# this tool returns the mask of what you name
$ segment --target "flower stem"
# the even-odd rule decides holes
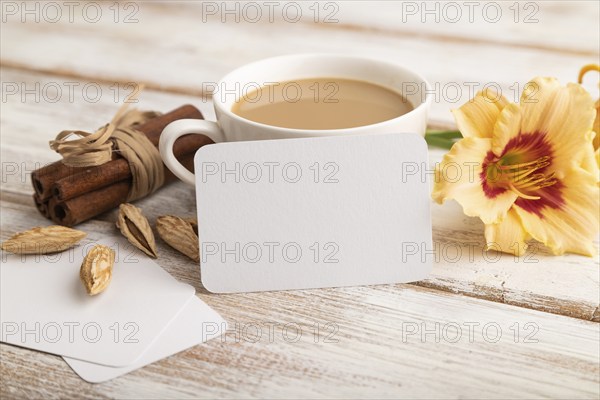
[[[437,147],[446,149],[450,149],[457,139],[463,138],[459,131],[427,131],[425,137],[427,144],[432,147]]]

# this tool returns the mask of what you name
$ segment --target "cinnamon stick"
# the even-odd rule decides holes
[[[45,201],[49,199],[52,193],[51,190],[51,185],[57,180],[74,174],[74,168],[65,165],[60,161],[56,161],[32,172],[31,177],[33,187],[37,196],[40,201]]]
[[[67,200],[93,191],[123,180],[131,180],[132,175],[127,161],[122,158],[118,158],[112,161],[96,167],[91,167],[77,173],[58,179],[52,186],[51,195],[59,200]]]
[[[130,190],[132,177],[128,162],[116,154],[112,160],[100,166],[77,168],[65,166],[62,162],[55,162],[37,170],[32,173],[32,182],[35,190],[34,201],[40,213],[50,218],[56,223],[68,226],[75,225],[111,209],[126,201]],[[202,119],[202,113],[191,105],[185,105],[161,116],[152,119],[137,127],[139,131],[143,132],[156,147],[163,129],[171,122],[182,118]],[[206,144],[214,143],[208,137],[199,135],[186,135],[177,140],[173,148],[174,154],[186,168],[193,171],[193,160],[196,150]],[[165,183],[175,181],[176,177],[165,167]]]
[[[93,191],[122,180],[131,180],[132,176],[128,162],[124,159],[120,157],[112,161],[97,167],[86,168],[76,174],[67,176],[57,180],[52,186],[52,190],[51,195],[62,201],[68,200]],[[174,145],[173,150],[176,157],[181,157],[185,155],[192,154],[199,148],[206,144],[214,143],[208,137],[197,135],[186,135],[177,140]],[[167,173],[171,174],[166,168]]]
[[[117,207],[122,203],[127,201],[127,197],[131,186],[131,180],[127,179],[112,184],[67,200],[62,201],[55,197],[51,197],[48,205],[50,217],[54,222],[66,226],[72,226],[78,224],[94,217],[102,213]],[[178,159],[188,170],[193,171],[193,161],[195,152],[189,152]],[[165,183],[175,181],[176,177],[171,173],[166,171],[165,178]]]
[[[125,169],[129,172],[129,167],[123,168],[123,159],[118,157],[111,161],[98,167],[70,167],[65,165],[60,161],[52,163],[33,172],[31,177],[33,186],[36,193],[41,201],[47,201],[53,194],[53,185],[58,181],[68,177],[73,183],[87,184],[87,186],[71,192],[71,196],[85,193],[89,190],[96,189],[106,185],[106,178],[111,179],[110,171],[116,173],[116,178],[127,179]],[[149,120],[145,123],[138,126],[137,130],[143,132],[154,145],[158,146],[161,132],[169,123],[179,119],[202,119],[203,117],[200,111],[192,105],[184,105],[170,112]],[[198,135],[189,135],[180,139],[178,142],[187,137],[185,145],[197,149],[206,143],[206,138]],[[99,177],[98,180],[94,179],[88,181],[92,176]],[[87,177],[78,177],[79,174],[87,174]],[[111,164],[119,161],[117,166]]]
[[[37,194],[36,192],[33,196],[34,203],[39,212],[44,216],[48,218],[50,216],[49,214],[48,201],[42,201]]]
[[[60,202],[55,198],[51,198],[49,202],[50,217],[55,223],[66,226],[72,226],[89,219],[97,215],[107,211],[117,206],[125,201],[129,192],[131,183],[130,181],[124,180],[92,192],[90,192],[65,202]]]

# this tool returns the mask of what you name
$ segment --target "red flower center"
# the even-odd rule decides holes
[[[482,165],[482,171],[480,175],[481,184],[486,197],[492,199],[508,190],[512,191],[519,196],[515,202],[515,204],[527,211],[542,217],[542,210],[546,207],[559,208],[565,203],[561,193],[564,186],[554,175],[552,171],[553,150],[545,134],[540,132],[532,133],[520,133],[509,141],[504,148],[502,154],[498,157],[492,151],[488,151]]]

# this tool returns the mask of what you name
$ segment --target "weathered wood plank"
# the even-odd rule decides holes
[[[599,325],[585,320],[598,321],[599,281],[597,260],[575,256],[551,257],[541,251],[519,260],[482,252],[482,226],[477,220],[464,217],[456,203],[433,207],[434,239],[439,259],[430,278],[415,285],[394,285],[270,293],[211,295],[202,288],[197,266],[159,241],[161,265],[178,279],[196,286],[198,296],[225,316],[232,328],[224,339],[199,346],[118,379],[99,385],[84,384],[59,357],[2,344],[0,348],[0,398],[128,397],[179,398],[319,397],[348,398],[599,398]],[[2,162],[0,217],[0,240],[16,231],[47,223],[33,208],[28,170],[59,157],[47,149],[47,141],[64,128],[92,129],[110,119],[127,90],[114,99],[113,82],[147,82],[150,89],[143,93],[141,107],[168,110],[190,101],[212,118],[210,104],[201,100],[203,82],[215,81],[229,70],[250,61],[275,55],[302,52],[347,52],[390,59],[421,71],[438,89],[430,123],[437,128],[453,126],[448,110],[468,100],[467,82],[496,82],[511,99],[519,92],[511,87],[541,73],[572,82],[581,64],[598,60],[597,2],[533,2],[540,7],[538,24],[490,23],[421,23],[418,17],[403,22],[398,15],[399,2],[339,2],[339,24],[311,23],[308,13],[300,23],[222,24],[217,14],[203,23],[197,2],[184,2],[175,6],[140,1],[139,24],[122,24],[127,10],[122,9],[116,24],[106,2],[102,5],[105,18],[97,23],[86,23],[77,12],[75,22],[39,23],[10,19],[1,26],[2,95],[8,95],[6,83],[51,85],[39,101],[19,92],[2,99],[0,151]],[[163,213],[194,214],[193,190],[181,184],[176,184],[139,203],[152,220]],[[114,211],[80,226],[94,239],[114,230]],[[104,94],[96,103],[82,98],[82,84],[97,81]],[[293,339],[298,325],[303,332],[297,343],[283,337],[285,324]],[[68,100],[68,81],[76,83],[74,102]],[[460,97],[444,90],[444,84],[460,88]],[[56,94],[56,84],[64,90],[57,102],[47,100]],[[263,330],[258,342],[252,333],[257,326]],[[495,323],[503,332],[495,343]],[[514,2],[500,2],[504,13]],[[335,327],[334,343],[325,341]],[[457,260],[452,252],[460,248],[463,253]],[[321,327],[319,334],[313,333],[315,323]],[[456,342],[456,326],[462,329]]]
[[[461,24],[461,33],[474,40],[443,39],[430,24],[403,25],[394,20],[395,10],[378,19],[379,9],[373,6],[361,24],[369,29],[344,29],[344,17],[352,27],[356,25],[367,5],[340,7],[340,24],[289,23],[279,17],[272,23],[222,23],[219,14],[204,21],[200,3],[190,2],[175,8],[143,1],[137,14],[138,23],[114,23],[109,9],[105,9],[103,18],[98,23],[88,23],[80,16],[72,23],[62,19],[56,23],[22,23],[11,17],[3,27],[1,61],[3,66],[70,76],[76,79],[126,82],[131,81],[145,82],[148,87],[199,96],[206,93],[206,83],[216,82],[228,71],[251,61],[278,55],[303,52],[348,53],[382,58],[403,64],[422,73],[433,84],[435,97],[432,112],[432,120],[453,123],[448,109],[457,107],[469,99],[473,92],[487,84],[500,89],[508,98],[517,99],[524,84],[536,75],[556,76],[564,82],[575,80],[580,66],[598,59],[597,47],[592,45],[598,36],[586,31],[593,28],[591,5],[581,8],[574,7],[566,14],[563,5],[550,5],[546,2],[535,3],[549,9],[552,23],[524,24],[505,23],[484,28],[477,24]],[[507,37],[531,40],[537,43],[548,43],[547,36],[566,38],[564,48],[573,49],[590,46],[595,50],[569,54],[532,47],[518,47],[487,42],[489,38],[500,41]],[[22,46],[21,43],[35,43],[43,37],[43,46]],[[450,24],[445,28],[448,34],[457,30]],[[576,19],[578,30],[570,29]],[[395,25],[399,25],[400,32],[396,34]],[[435,32],[433,36],[424,32]]]
[[[463,2],[441,1],[428,3],[409,1],[336,1],[337,7],[322,7],[319,17],[323,19],[334,11],[339,23],[335,24],[321,24],[334,29],[354,29],[376,32],[382,35],[413,37],[417,40],[426,38],[450,45],[458,43],[480,43],[495,47],[526,48],[534,51],[541,50],[561,53],[565,55],[582,55],[597,56],[600,45],[600,37],[597,33],[597,16],[600,11],[600,6],[597,2],[585,1],[556,1],[520,2],[510,1],[469,3]],[[305,14],[308,23],[312,22],[315,12],[310,8]],[[572,26],[575,21],[581,29],[573,30]]]
[[[432,205],[433,226],[436,257],[431,277],[417,284],[447,291],[589,320],[597,320],[598,294],[600,287],[597,259],[571,255],[560,257],[551,256],[534,246],[528,256],[520,258],[483,251],[483,227],[477,219],[465,217],[457,204],[451,202],[443,206]],[[2,158],[2,188],[7,201],[30,203],[31,187],[28,174],[37,163],[45,164],[59,157],[47,148],[47,142],[59,131],[66,128],[90,129],[109,120],[118,107],[106,85],[101,85],[106,94],[96,103],[81,101],[70,103],[65,95],[57,103],[22,101],[19,96],[10,96],[4,105],[1,117],[2,131],[0,154]],[[193,190],[182,184],[174,184],[141,203],[152,218],[168,213],[194,215],[195,203]],[[213,117],[210,105],[197,98],[147,90],[140,98],[140,107],[165,111],[187,102],[198,105],[209,119]],[[14,82],[39,82],[43,86],[51,81],[64,86],[62,78],[9,70],[3,75]],[[114,221],[114,212],[98,217],[102,220]],[[441,152],[435,150],[431,155],[432,160],[439,159]],[[31,225],[19,227],[27,229]]]
[[[534,397],[595,398],[600,394],[598,357],[600,325],[594,323],[409,285],[394,285],[298,291],[220,295],[209,294],[200,286],[197,266],[166,248],[161,241],[159,263],[175,277],[196,287],[198,296],[226,318],[231,328],[224,337],[196,347],[109,382],[93,385],[81,381],[58,357],[7,345],[0,345],[2,383],[0,393],[2,397],[87,397],[234,398],[323,398],[530,398]],[[3,238],[10,231],[43,221],[29,205],[16,203],[8,198],[1,203]],[[115,230],[113,221],[91,221],[80,226],[94,239]],[[149,199],[141,202],[142,207],[152,210]]]
[[[442,205],[432,204],[433,233],[437,259],[432,276],[416,284],[500,302],[599,322],[598,313],[600,286],[600,278],[598,270],[598,257],[592,258],[575,255],[554,256],[540,244],[533,241],[524,256],[517,258],[511,255],[484,251],[483,225],[479,219],[464,216],[460,206],[453,201]]]

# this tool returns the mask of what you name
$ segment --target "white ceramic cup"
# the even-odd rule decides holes
[[[194,119],[177,120],[166,126],[160,137],[159,148],[164,164],[184,182],[195,185],[195,176],[178,162],[173,153],[173,145],[180,136],[191,134],[205,135],[217,142],[315,137],[322,136],[363,135],[393,133],[412,133],[425,134],[428,110],[431,102],[431,91],[428,82],[418,74],[399,65],[380,60],[354,56],[323,54],[302,54],[271,58],[249,64],[232,71],[216,84],[213,100],[217,122]],[[390,88],[403,94],[414,106],[413,110],[396,118],[374,124],[351,128],[320,130],[294,129],[266,125],[245,119],[233,113],[232,108],[236,101],[249,92],[269,84],[303,79],[328,77],[362,80]]]

